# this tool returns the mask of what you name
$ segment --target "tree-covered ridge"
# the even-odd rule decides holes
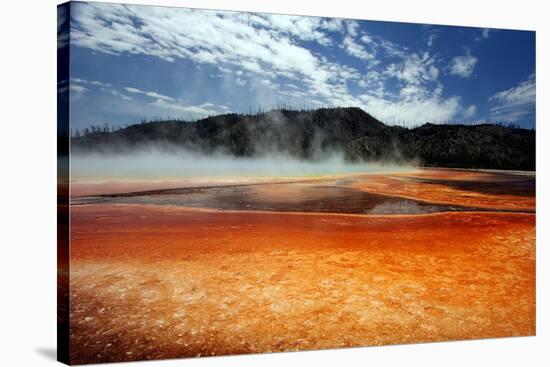
[[[401,162],[414,160],[425,166],[527,170],[535,170],[535,131],[493,124],[470,125],[450,124],[438,125],[427,123],[414,129],[397,126],[387,126],[359,108],[322,108],[314,110],[291,110],[281,109],[253,114],[227,114],[208,117],[197,121],[184,121],[172,120],[145,122],[112,131],[106,124],[103,128],[96,127],[77,134],[71,140],[72,151],[94,151],[115,152],[154,146],[169,149],[180,147],[207,154],[224,153],[239,157],[253,157],[275,153],[288,155],[296,158],[313,160],[320,159],[335,152],[341,152],[348,161],[379,160],[391,162]]]

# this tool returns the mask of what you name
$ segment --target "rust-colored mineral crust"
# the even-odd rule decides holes
[[[424,170],[413,174],[355,177],[348,186],[369,192],[437,202],[466,205],[487,210],[405,215],[375,215],[285,211],[222,210],[177,206],[107,202],[72,206],[71,211],[71,363],[83,363],[327,348],[526,335],[535,335],[535,195],[523,192],[501,193],[501,186],[480,185],[484,189],[476,192],[467,182],[491,182],[497,179],[492,174],[442,170]],[[269,187],[263,187],[263,195],[269,196]]]

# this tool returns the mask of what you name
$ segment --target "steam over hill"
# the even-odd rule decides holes
[[[214,116],[192,122],[178,121],[158,121],[138,124],[114,131],[94,131],[71,139],[72,152],[125,152],[150,147],[160,148],[168,150],[182,148],[204,154],[222,153],[237,157],[261,157],[276,153],[303,160],[318,160],[326,158],[335,153],[342,153],[347,161],[379,161],[393,163],[416,161],[425,166],[527,170],[535,170],[535,131],[489,124],[471,126],[461,125],[436,125],[427,123],[419,127],[410,129],[396,126],[387,126],[359,108],[324,108],[310,111],[276,110],[251,115],[239,114],[229,114]]]

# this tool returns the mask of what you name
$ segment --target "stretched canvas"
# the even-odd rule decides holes
[[[526,31],[165,7],[99,3],[71,2],[58,6],[58,360],[73,364],[289,351],[535,335],[535,31]]]

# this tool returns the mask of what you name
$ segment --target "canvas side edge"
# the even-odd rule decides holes
[[[70,175],[69,170],[70,138],[69,97],[70,49],[69,45],[70,29],[70,3],[64,3],[57,6],[57,360],[66,364],[70,364],[70,305],[69,278],[70,256],[70,208],[69,204],[70,196]]]

